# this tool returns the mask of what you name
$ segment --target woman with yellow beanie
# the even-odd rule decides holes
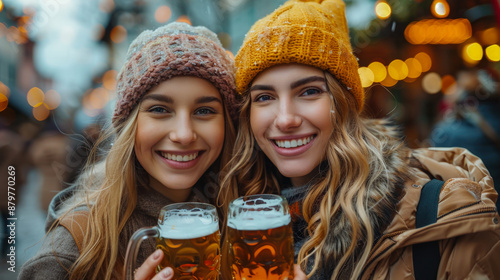
[[[367,119],[361,116],[364,94],[358,74],[358,64],[350,44],[343,3],[339,0],[296,1],[290,0],[255,24],[248,33],[236,57],[236,86],[243,99],[239,120],[239,131],[233,155],[220,186],[226,202],[237,196],[261,193],[276,193],[286,197],[291,207],[296,261],[311,279],[486,279],[500,279],[500,226],[495,204],[497,198],[492,179],[480,159],[463,149],[407,149],[387,122]]]

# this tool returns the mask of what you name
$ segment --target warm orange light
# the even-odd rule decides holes
[[[500,47],[498,44],[495,44],[488,46],[485,50],[486,55],[489,60],[493,62],[497,62],[500,61]]]
[[[90,93],[89,98],[89,104],[91,108],[96,109],[103,109],[109,100],[109,94],[104,88],[100,87],[95,89]]]
[[[397,84],[398,81],[394,79],[389,75],[387,75],[385,79],[381,82],[382,85],[387,87],[391,87]]]
[[[30,106],[34,107],[38,107],[43,104],[44,100],[44,96],[45,97],[43,92],[40,88],[36,87],[32,87],[27,94],[27,100]]]
[[[368,67],[373,73],[374,75],[374,82],[381,82],[386,78],[387,74],[387,70],[386,67],[380,62],[376,61],[369,64]]]
[[[4,111],[7,108],[8,104],[8,97],[1,93],[0,94],[0,112]]]
[[[186,23],[190,25],[192,25],[191,21],[188,16],[184,15],[182,15],[175,21],[179,22],[183,22]]]
[[[442,83],[441,90],[443,93],[447,93],[448,91],[448,89],[456,84],[456,82],[455,78],[451,75],[446,75],[442,77],[441,82]]]
[[[110,35],[111,40],[115,43],[119,43],[123,42],[126,39],[127,35],[127,31],[123,26],[119,25],[112,28]]]
[[[408,66],[402,60],[398,59],[396,59],[389,64],[388,68],[388,72],[391,77],[396,80],[401,80],[405,79],[408,75],[409,69],[408,71]]]
[[[390,6],[387,2],[383,0],[380,0],[376,2],[375,7],[375,13],[377,16],[379,18],[384,20],[390,17],[392,12],[392,10]]]
[[[0,13],[2,11],[4,6],[3,1],[0,0]]]
[[[41,121],[46,120],[49,115],[50,111],[44,106],[39,106],[34,108],[33,109],[33,115],[36,120]]]
[[[405,62],[408,67],[408,78],[415,79],[419,77],[421,75],[422,71],[422,66],[420,62],[417,59],[413,58],[408,58]]]
[[[422,72],[426,72],[430,70],[432,65],[432,61],[430,57],[427,53],[423,52],[421,52],[414,56],[415,60],[416,58],[420,63],[422,68]]]
[[[406,28],[404,34],[407,41],[412,44],[459,44],[464,42],[472,36],[472,28],[469,20],[461,18],[457,19],[427,19],[410,23]]]
[[[171,17],[172,12],[171,11],[170,7],[165,5],[161,5],[163,6],[160,6],[156,9],[155,14],[154,16],[156,21],[160,23],[164,23],[168,21]]]
[[[109,70],[103,74],[103,87],[108,90],[110,91],[114,91],[116,88],[116,81],[117,71],[115,70]]]
[[[435,17],[440,18],[445,18],[449,15],[450,9],[449,5],[446,0],[434,0],[432,4],[431,5],[431,12]]]
[[[465,60],[469,59],[473,61],[480,61],[483,57],[483,51],[482,47],[479,43],[475,42],[466,45],[463,50],[463,55]]]
[[[360,77],[361,81],[363,87],[366,88],[372,85],[374,80],[374,74],[371,69],[370,69],[367,67],[361,67],[358,69],[358,73]]]
[[[6,96],[8,98],[10,95],[10,89],[4,84],[0,81],[0,94],[2,94]]]

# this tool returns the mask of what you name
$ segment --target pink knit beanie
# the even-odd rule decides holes
[[[204,27],[193,27],[185,23],[174,22],[153,31],[149,30],[142,32],[131,44],[127,53],[127,59],[120,72],[117,79],[117,91],[118,99],[112,120],[115,127],[127,119],[132,110],[138,105],[144,95],[151,89],[162,82],[176,76],[193,76],[205,79],[212,83],[219,91],[233,121],[237,119],[237,110],[235,93],[234,68],[234,62],[226,52],[218,39],[216,34]]]

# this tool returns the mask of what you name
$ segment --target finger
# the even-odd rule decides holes
[[[157,274],[156,275],[152,280],[169,280],[173,279],[174,273],[173,274],[173,269],[169,267],[166,267]]]
[[[148,280],[152,278],[155,274],[155,269],[160,263],[163,257],[163,251],[159,249],[149,256],[143,264],[135,271],[134,278],[136,280]]]
[[[301,269],[299,265],[295,264],[294,265],[294,280],[307,280],[307,276],[306,275]]]

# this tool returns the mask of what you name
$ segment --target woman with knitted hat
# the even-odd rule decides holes
[[[459,148],[410,150],[404,146],[395,132],[386,122],[367,119],[361,116],[364,95],[358,74],[358,64],[350,45],[343,2],[339,0],[293,1],[285,3],[271,14],[256,22],[248,33],[235,59],[237,89],[243,99],[233,157],[220,185],[227,201],[237,196],[261,193],[277,193],[287,198],[291,207],[296,259],[310,279],[414,279],[500,279],[500,227],[495,205],[497,197],[491,177],[481,161],[469,152]],[[229,250],[226,243],[222,252]]]
[[[173,23],[154,30],[141,33],[132,43],[128,50],[127,59],[118,76],[117,83],[118,99],[108,134],[101,138],[93,150],[92,159],[83,172],[76,185],[57,195],[52,201],[47,222],[48,233],[39,253],[24,265],[20,274],[20,279],[120,279],[127,245],[133,233],[140,228],[156,225],[161,208],[173,202],[196,201],[215,203],[217,178],[220,168],[228,161],[235,134],[233,122],[237,114],[233,63],[214,33],[203,27],[195,27],[180,23]],[[146,261],[135,273],[135,279],[170,279],[173,275],[171,268],[166,268],[155,276],[154,269],[162,259],[163,252],[159,250],[153,253],[155,247],[154,240],[142,246],[138,258],[139,263]],[[100,149],[108,148],[101,161],[96,159]]]

